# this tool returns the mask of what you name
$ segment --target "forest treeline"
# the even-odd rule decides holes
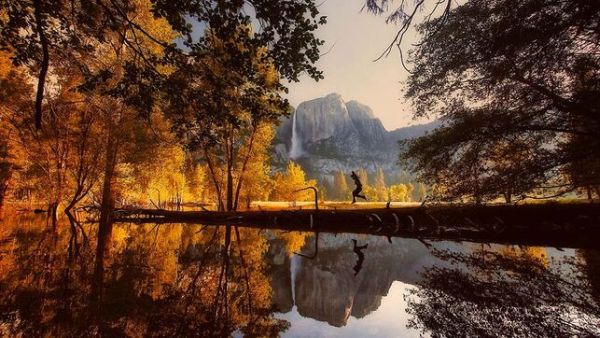
[[[433,194],[433,187],[428,189],[425,184],[417,182],[414,176],[405,171],[394,172],[390,174],[386,174],[382,168],[378,168],[375,172],[369,173],[365,168],[360,168],[356,172],[363,186],[363,192],[369,201],[386,202],[390,201],[395,202],[403,202],[424,201],[428,196],[428,191]],[[324,193],[324,199],[340,201],[347,201],[352,199],[352,191],[355,187],[347,172],[339,170],[334,173],[332,182],[324,180],[320,186],[320,193]]]
[[[281,96],[286,90],[283,81],[298,81],[300,74],[307,74],[316,81],[324,76],[315,66],[323,42],[313,33],[326,22],[314,1],[248,0],[244,1],[98,0],[87,1],[0,0],[0,185],[2,198],[10,191],[12,196],[45,202],[55,230],[57,225],[57,210],[62,206],[67,211],[91,200],[97,203],[99,208],[92,290],[93,297],[100,297],[113,236],[113,215],[116,207],[142,200],[151,201],[158,208],[167,200],[183,201],[186,193],[197,197],[211,194],[219,210],[237,210],[241,201],[266,191],[261,185],[268,170],[264,160],[274,124],[289,111],[289,103]],[[288,172],[274,178],[274,182],[293,189],[295,164],[290,164]],[[305,185],[303,173],[298,172],[298,179]],[[228,227],[226,238],[230,238],[232,229]]]
[[[280,117],[289,113],[285,83],[305,74],[316,80],[324,76],[315,66],[323,42],[313,34],[326,20],[312,1],[280,1],[254,0],[225,2],[208,0],[174,3],[162,0],[28,1],[2,0],[0,12],[0,124],[0,203],[7,197],[44,202],[52,213],[61,205],[68,210],[88,200],[103,206],[104,219],[116,205],[154,204],[211,201],[221,210],[237,210],[257,199],[309,200],[311,193],[294,191],[317,182],[308,180],[297,165],[290,163],[285,173],[270,174],[268,156],[273,129]],[[410,72],[405,95],[414,103],[416,117],[441,117],[442,126],[424,137],[404,142],[399,160],[415,179],[386,185],[378,172],[365,179],[365,191],[376,200],[421,200],[427,198],[481,202],[502,198],[508,202],[526,198],[545,198],[575,193],[591,198],[600,194],[600,115],[598,111],[600,95],[600,11],[596,2],[572,1],[468,1],[460,5],[447,1],[417,26],[422,41],[401,57]],[[420,1],[411,6],[392,7],[389,1],[366,1],[366,9],[378,14],[388,13],[388,20],[402,22],[399,34],[389,47],[399,46],[419,7],[427,11],[434,2]],[[324,198],[345,199],[351,189],[343,173],[337,173],[332,182],[319,184]]]
[[[289,103],[280,95],[287,90],[282,81],[297,81],[299,74],[306,73],[317,80],[323,76],[313,65],[319,56],[319,46],[324,43],[312,34],[325,21],[312,1],[247,1],[231,2],[211,1],[189,2],[175,6],[169,1],[133,0],[53,1],[0,1],[1,50],[0,55],[0,204],[7,199],[28,202],[48,210],[54,217],[59,206],[68,211],[82,203],[102,206],[105,219],[116,206],[152,205],[157,207],[188,202],[211,202],[220,210],[235,210],[253,200],[275,198],[304,200],[310,198],[309,193],[293,191],[315,183],[306,179],[299,166],[290,163],[287,171],[271,176],[269,165],[269,151],[274,127],[280,116],[289,114]],[[252,15],[245,14],[252,7]]]

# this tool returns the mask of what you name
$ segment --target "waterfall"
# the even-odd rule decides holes
[[[291,288],[293,303],[295,306],[295,290],[296,278],[299,267],[300,261],[299,263],[299,258],[298,256],[294,254],[291,258],[290,264],[291,280]]]
[[[296,125],[297,113],[295,112],[294,111],[293,118],[291,145],[289,155],[290,159],[295,159],[299,158],[302,154],[303,153],[301,141],[299,135],[297,131],[297,123]]]

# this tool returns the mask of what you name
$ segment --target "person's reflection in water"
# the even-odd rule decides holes
[[[353,269],[355,271],[354,276],[355,276],[359,273],[362,268],[362,265],[364,261],[364,253],[361,251],[368,247],[368,244],[363,245],[361,246],[357,246],[357,242],[356,239],[352,239],[353,243],[353,250],[356,254],[358,258],[356,263]]]

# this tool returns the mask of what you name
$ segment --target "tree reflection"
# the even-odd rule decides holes
[[[74,218],[68,220],[71,227],[59,227],[60,231],[55,234],[45,232],[40,228],[17,226],[0,240],[0,336],[50,336],[54,337],[75,336],[227,336],[238,330],[245,334],[255,336],[276,336],[290,324],[273,318],[271,305],[271,289],[263,257],[268,246],[265,236],[258,231],[225,226],[207,228],[199,231],[200,227],[173,225],[148,226],[131,224],[115,227],[110,245],[111,255],[103,263],[106,269],[103,281],[94,281],[94,231],[84,231],[85,227]],[[92,283],[102,286],[95,303],[92,295]]]
[[[469,253],[434,250],[434,255],[451,263],[451,267],[433,266],[425,270],[417,288],[412,289],[407,296],[408,304],[407,312],[415,316],[409,321],[409,327],[418,328],[436,337],[474,336],[478,337],[499,336],[535,336],[539,337],[580,336],[600,336],[600,305],[590,294],[593,288],[587,275],[589,263],[575,257],[559,259],[548,264],[547,258],[530,249],[502,250],[483,249]]]

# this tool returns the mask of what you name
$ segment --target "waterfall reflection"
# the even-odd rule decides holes
[[[182,336],[186,337],[243,334],[250,336],[278,336],[296,324],[291,314],[314,319],[313,329],[324,334],[330,329],[352,328],[361,323],[377,326],[376,318],[383,318],[433,336],[570,336],[598,336],[600,324],[600,253],[596,251],[555,251],[551,249],[426,242],[398,238],[391,245],[386,238],[348,234],[320,234],[318,254],[307,260],[293,252],[313,253],[316,236],[306,233],[248,229],[225,225],[208,227],[172,224],[151,225],[125,224],[115,225],[104,261],[103,281],[95,279],[97,229],[95,224],[83,223],[75,216],[61,219],[55,231],[46,231],[45,220],[40,214],[4,220],[0,232],[0,336]],[[397,313],[369,316],[379,311],[395,282],[402,282],[409,316],[400,320]],[[287,320],[278,319],[288,312]]]

